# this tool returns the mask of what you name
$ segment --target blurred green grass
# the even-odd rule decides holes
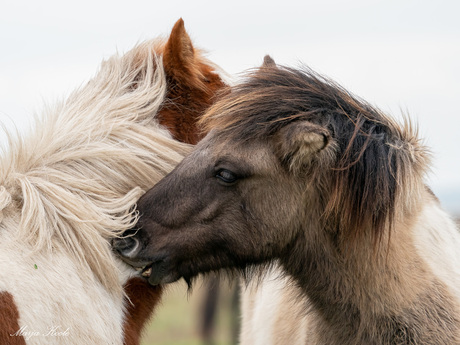
[[[230,287],[227,282],[221,282],[220,284],[213,336],[213,342],[205,343],[200,334],[200,329],[202,322],[202,312],[204,300],[208,291],[206,284],[199,280],[194,286],[192,293],[188,293],[186,284],[182,282],[173,284],[166,287],[161,303],[157,308],[155,313],[143,336],[141,345],[201,345],[205,344],[222,345],[232,345],[235,341],[235,311],[232,312],[232,298],[234,298],[234,287]]]

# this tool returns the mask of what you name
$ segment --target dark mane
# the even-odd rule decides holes
[[[338,231],[354,237],[367,232],[372,228],[377,240],[392,225],[397,212],[410,209],[410,205],[397,203],[406,192],[415,193],[411,188],[420,185],[427,163],[427,153],[417,138],[416,132],[408,121],[402,126],[379,110],[348,92],[344,88],[307,68],[297,69],[272,65],[264,66],[248,75],[246,81],[235,87],[209,110],[201,122],[207,130],[216,129],[225,135],[240,141],[256,139],[272,136],[284,126],[295,121],[308,121],[328,130],[334,144],[331,149],[335,157],[333,164],[325,171],[318,168],[315,177],[319,191],[325,200],[325,220],[327,225],[335,227]],[[402,193],[402,188],[407,189]]]

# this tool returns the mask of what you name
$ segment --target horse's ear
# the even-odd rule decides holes
[[[164,48],[163,59],[163,63],[166,74],[178,82],[183,83],[190,82],[190,78],[193,78],[196,72],[197,66],[195,51],[190,38],[185,29],[184,22],[181,17],[175,24],[172,30],[169,38]]]
[[[322,127],[307,121],[295,121],[281,128],[278,134],[278,151],[281,161],[292,171],[297,171],[304,166],[309,163],[316,154],[326,148],[330,140],[330,135],[328,131]]]
[[[262,67],[276,67],[276,64],[274,60],[271,56],[267,55],[265,55],[263,62]]]
[[[162,108],[157,117],[160,123],[170,131],[174,138],[180,141],[192,144],[196,144],[205,134],[198,129],[197,122],[207,108],[211,105],[218,90],[223,89],[225,85],[217,72],[215,74],[215,66],[204,58],[199,50],[194,48],[190,38],[185,29],[183,20],[179,19],[175,24],[168,39],[163,48],[162,56],[167,85],[167,92],[166,97],[170,102],[164,102]]]

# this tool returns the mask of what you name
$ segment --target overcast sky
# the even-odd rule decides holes
[[[418,122],[421,134],[432,149],[434,156],[434,167],[428,182],[450,210],[460,210],[460,155],[459,150],[460,112],[459,108],[460,84],[460,0],[413,0],[287,1],[148,1],[81,1],[70,3],[59,1],[19,1],[0,4],[0,121],[23,128],[33,113],[39,113],[44,102],[52,103],[89,79],[96,71],[101,61],[118,51],[125,52],[139,41],[168,34],[176,20],[182,17],[195,45],[209,51],[208,57],[232,74],[260,65],[265,54],[270,54],[277,63],[294,66],[303,63],[336,80],[351,91],[394,116],[405,112]]]

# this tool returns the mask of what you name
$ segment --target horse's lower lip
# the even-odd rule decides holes
[[[141,275],[144,277],[149,278],[152,272],[152,265],[151,265],[144,267],[142,270]]]

